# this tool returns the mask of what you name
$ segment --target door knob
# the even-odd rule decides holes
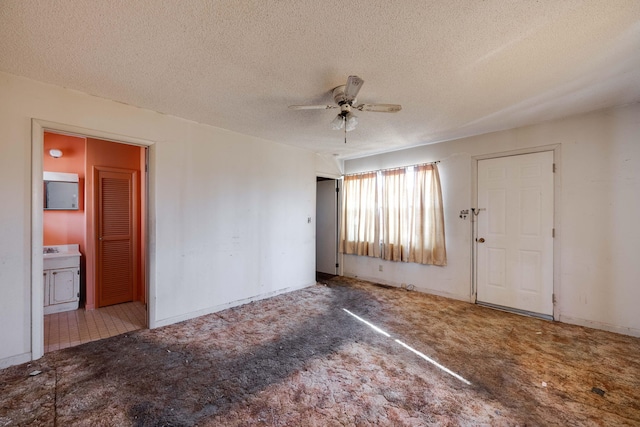
[[[479,243],[484,243],[485,241],[485,239],[483,238],[479,238],[475,240]]]

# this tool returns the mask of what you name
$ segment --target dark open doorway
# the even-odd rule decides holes
[[[335,179],[317,177],[316,226],[316,270],[317,274],[336,275],[339,273],[338,237],[339,227],[339,180]]]

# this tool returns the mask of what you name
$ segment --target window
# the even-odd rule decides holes
[[[345,176],[343,189],[343,218],[341,231],[340,248],[341,253],[379,257],[387,260],[439,265],[446,265],[446,257],[443,208],[440,181],[436,164],[421,165]]]
[[[341,228],[340,251],[344,253],[380,257],[378,209],[378,200],[377,171],[362,174],[345,176],[343,186],[343,219]]]

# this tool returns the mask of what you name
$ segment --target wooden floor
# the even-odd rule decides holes
[[[130,302],[88,311],[82,309],[52,314],[44,316],[44,339],[45,353],[121,334],[146,327],[146,313],[144,305],[139,302]]]

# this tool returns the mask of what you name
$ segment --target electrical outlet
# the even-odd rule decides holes
[[[380,263],[378,271],[381,272],[383,271],[383,267]]]

